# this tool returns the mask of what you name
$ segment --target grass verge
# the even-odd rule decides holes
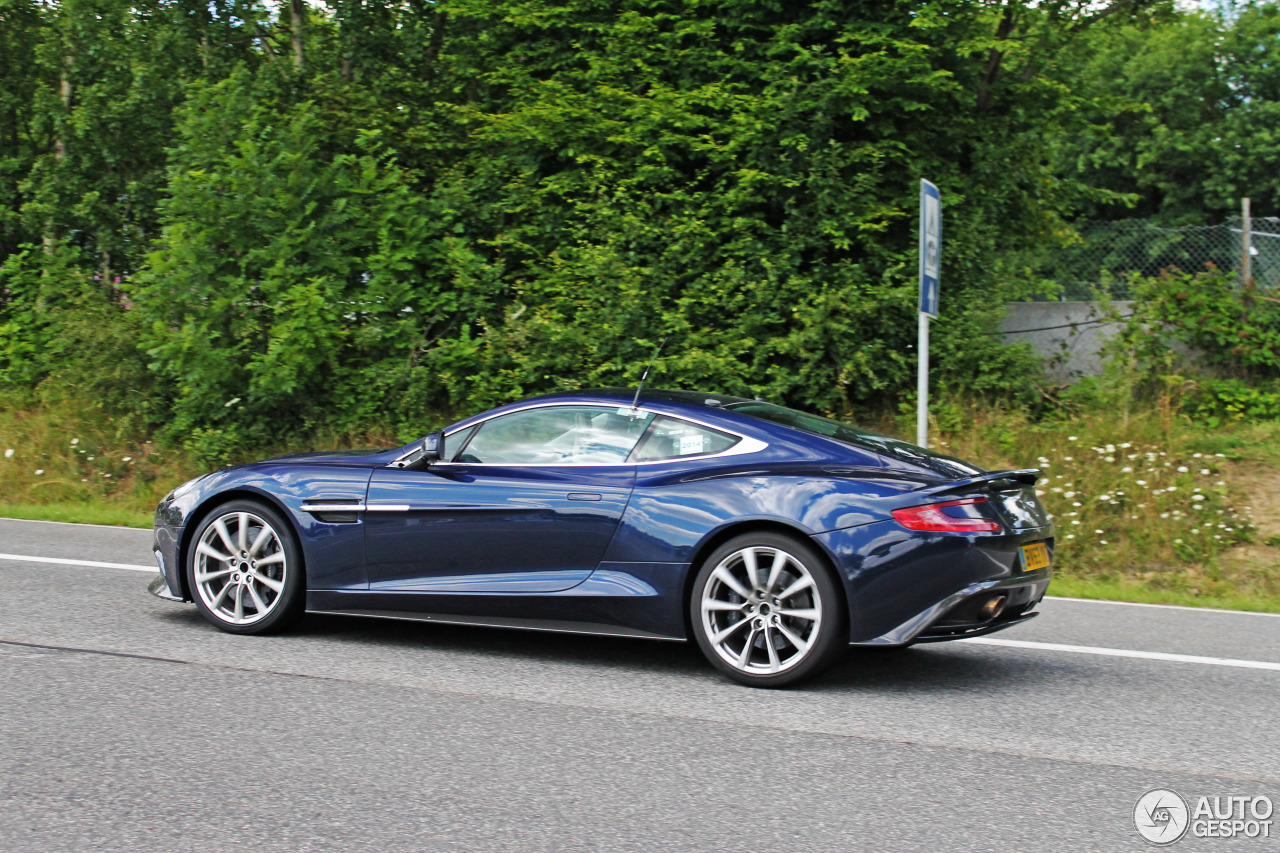
[[[1280,612],[1280,596],[1272,596],[1252,594],[1230,595],[1195,595],[1157,588],[1131,580],[1107,580],[1067,577],[1054,577],[1048,595],[1074,598],[1211,608],[1259,612]]]
[[[153,516],[151,511],[142,511],[126,506],[110,503],[68,502],[41,504],[0,502],[0,517],[18,519],[106,525],[151,529]]]

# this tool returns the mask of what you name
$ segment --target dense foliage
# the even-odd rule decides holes
[[[1280,298],[1252,287],[1240,288],[1236,275],[1215,270],[1191,274],[1172,269],[1154,278],[1135,277],[1131,284],[1134,300],[1120,325],[1121,333],[1108,344],[1111,360],[1103,384],[1109,383],[1131,400],[1135,396],[1161,397],[1189,412],[1194,422],[1216,428],[1225,422],[1271,420],[1280,417]]]
[[[1135,16],[1122,25],[1098,32],[1086,43],[1077,43],[1065,56],[1069,83],[1082,97],[1081,114],[1089,123],[1081,133],[1063,136],[1055,147],[1058,172],[1129,197],[1134,206],[1102,203],[1081,212],[1089,218],[1153,217],[1167,224],[1203,225],[1239,213],[1241,196],[1251,197],[1255,211],[1274,216],[1280,209],[1280,147],[1274,131],[1280,118],[1280,4],[1230,4],[1220,13],[1153,8],[1151,14]]]
[[[1096,41],[1118,58],[1130,30],[1176,19],[1193,32],[1203,19],[1138,0],[1101,4],[958,0],[827,0],[823,2],[364,0],[263,5],[254,0],[0,1],[0,383],[90,397],[146,426],[161,426],[209,458],[302,431],[381,428],[406,437],[451,414],[538,390],[634,382],[656,342],[670,336],[659,367],[661,384],[756,394],[833,413],[894,397],[914,382],[916,193],[921,176],[940,184],[946,203],[943,318],[934,325],[935,380],[947,387],[982,392],[1023,388],[1031,359],[990,335],[1006,301],[1021,295],[1019,252],[1064,231],[1064,215],[1141,187],[1066,168],[1066,141],[1121,95],[1079,83],[1079,54]],[[1122,144],[1108,168],[1137,169]],[[1260,79],[1250,109],[1275,101]]]

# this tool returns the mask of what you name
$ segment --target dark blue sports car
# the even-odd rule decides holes
[[[712,664],[738,682],[778,687],[818,673],[849,644],[891,647],[981,635],[1030,619],[1049,583],[1054,528],[1034,492],[1037,470],[990,472],[909,444],[763,401],[692,392],[606,390],[548,395],[487,411],[396,450],[299,454],[208,474],[174,489],[156,509],[154,550],[161,572],[150,591],[169,600],[192,601],[210,622],[228,632],[250,634],[284,628],[305,611],[679,640],[693,637]]]

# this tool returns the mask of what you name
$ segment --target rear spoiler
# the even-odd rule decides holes
[[[956,492],[974,491],[1003,492],[1017,491],[1027,486],[1034,486],[1041,475],[1040,469],[1031,468],[990,472],[972,477],[952,481],[918,490],[915,494],[941,495]]]

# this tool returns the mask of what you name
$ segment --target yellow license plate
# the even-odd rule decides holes
[[[1050,565],[1050,556],[1046,543],[1034,543],[1020,547],[1021,560],[1023,571],[1029,572],[1045,568]]]

